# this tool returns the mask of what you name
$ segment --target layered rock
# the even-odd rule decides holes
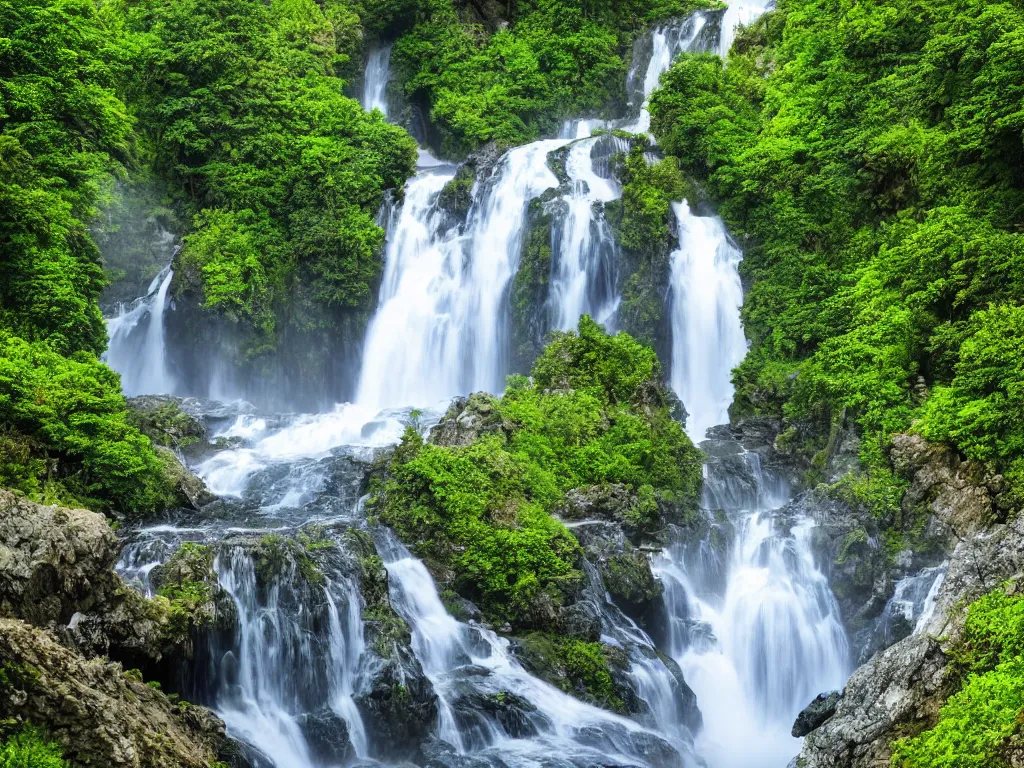
[[[161,691],[126,675],[121,665],[100,659],[90,660],[59,643],[53,634],[16,620],[0,619],[0,710],[0,718],[40,725],[64,747],[66,758],[76,765],[110,768],[206,768],[230,754],[223,723],[206,709],[171,702]]]
[[[132,667],[154,664],[177,647],[171,633],[172,617],[170,601],[151,601],[123,584],[112,570],[121,546],[106,520],[98,513],[37,504],[0,489],[0,617],[0,712],[0,716],[44,727],[65,746],[67,757],[77,764],[132,768],[192,766],[206,768],[230,750],[221,721],[202,708],[173,704],[162,692],[124,674],[122,665],[101,658],[108,655]]]
[[[1024,520],[1020,516],[1005,524],[985,525],[1000,514],[1002,479],[988,476],[942,447],[930,445],[916,436],[898,436],[893,442],[893,462],[898,470],[909,474],[910,487],[903,499],[904,509],[925,507],[930,515],[929,523],[950,547],[948,570],[937,595],[934,611],[918,631],[875,655],[852,675],[835,707],[835,712],[809,733],[799,757],[792,764],[798,768],[818,768],[840,765],[851,768],[880,768],[889,766],[892,740],[934,725],[939,710],[950,692],[945,680],[951,653],[961,638],[968,604],[1009,580],[1024,577]]]

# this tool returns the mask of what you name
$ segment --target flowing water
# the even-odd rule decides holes
[[[145,296],[128,305],[122,305],[115,316],[107,320],[107,330],[110,341],[105,361],[121,374],[123,391],[130,396],[145,394],[173,394],[176,388],[175,380],[167,367],[165,331],[165,314],[170,305],[168,296],[174,272],[169,264],[154,278]]]
[[[391,45],[375,47],[369,54],[365,71],[361,104],[366,111],[378,110],[386,117],[388,116],[387,87],[390,77],[390,67]]]
[[[747,351],[747,343],[740,320],[739,310],[743,300],[743,291],[737,269],[743,255],[732,241],[719,218],[694,216],[687,202],[673,204],[679,232],[679,247],[671,256],[670,298],[672,333],[671,385],[688,410],[687,431],[694,442],[700,442],[710,427],[728,422],[728,409],[734,397],[730,371],[741,362]]]
[[[226,622],[197,651],[181,687],[194,699],[212,705],[256,768],[337,768],[375,761],[428,760],[432,766],[453,768],[595,768],[609,765],[653,768],[783,768],[800,746],[788,733],[795,716],[819,691],[842,686],[848,671],[848,645],[826,580],[813,563],[808,520],[783,516],[788,484],[762,468],[758,454],[745,452],[721,426],[705,443],[704,536],[683,538],[653,558],[664,589],[664,625],[656,641],[610,601],[596,569],[587,564],[583,600],[600,623],[601,642],[620,650],[625,661],[622,683],[629,690],[632,718],[597,709],[537,679],[519,661],[510,640],[448,611],[425,565],[365,515],[360,497],[368,464],[379,449],[396,443],[408,425],[425,432],[453,397],[478,390],[499,393],[511,368],[509,291],[517,269],[532,200],[553,189],[546,198],[553,220],[549,311],[550,328],[572,329],[584,311],[614,327],[619,259],[603,207],[621,195],[609,159],[626,145],[612,135],[593,136],[595,127],[648,131],[646,101],[674,57],[681,52],[727,47],[737,20],[751,20],[766,7],[755,2],[730,6],[725,15],[701,13],[654,30],[636,57],[628,82],[635,113],[611,124],[583,119],[565,125],[559,139],[546,139],[508,151],[494,166],[477,171],[468,210],[460,217],[443,205],[442,192],[458,169],[423,153],[420,171],[407,186],[400,206],[384,207],[381,222],[388,234],[379,306],[367,330],[355,401],[318,414],[261,414],[248,404],[185,400],[215,436],[186,458],[222,501],[188,517],[133,532],[118,570],[138,588],[152,594],[151,574],[184,541],[208,542],[214,548]],[[695,215],[685,201],[674,205],[680,247],[672,255],[669,302],[672,329],[670,381],[689,411],[687,430],[696,443],[718,424],[726,424],[732,395],[730,372],[747,351],[739,315],[743,297],[738,271],[741,255],[718,218]],[[163,321],[173,274],[168,267],[134,305],[124,308],[109,322],[110,362],[121,373],[126,393],[176,392],[173,374],[167,370]],[[350,533],[370,535],[386,569],[389,603],[411,630],[407,655],[384,652],[379,641],[380,607],[371,607],[361,589],[366,557],[354,551]],[[398,737],[382,735],[373,702],[400,691],[430,715],[430,735],[417,755],[395,755]],[[289,554],[273,577],[266,572],[268,539],[303,536],[314,526],[338,546],[323,565],[323,580],[304,577],[301,559]],[[389,49],[371,51],[363,86],[363,106],[386,112]],[[905,585],[891,611],[911,605],[909,620],[928,612],[922,585]],[[553,153],[565,163],[561,182]]]

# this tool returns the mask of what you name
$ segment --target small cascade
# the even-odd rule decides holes
[[[919,571],[904,577],[895,584],[893,594],[869,631],[870,635],[859,655],[858,663],[864,663],[877,651],[888,647],[908,636],[923,629],[933,613],[937,596],[945,577],[947,566],[944,562],[937,566],[923,568]]]
[[[718,42],[717,51],[722,58],[726,58],[735,40],[737,29],[741,26],[745,26],[754,22],[774,5],[774,0],[733,0],[728,6],[722,18],[721,31]]]
[[[743,292],[737,268],[743,255],[731,241],[720,218],[695,216],[686,201],[672,205],[678,222],[680,248],[671,255],[670,305],[672,328],[671,385],[688,411],[687,432],[695,443],[703,440],[708,427],[729,422],[728,410],[733,398],[731,370],[741,362],[747,351],[747,343],[740,320],[739,309],[743,301]]]
[[[129,305],[122,305],[115,316],[107,320],[107,330],[110,341],[105,360],[111,368],[121,374],[123,391],[129,396],[145,394],[171,394],[176,390],[175,380],[166,365],[165,314],[171,305],[168,296],[174,272],[169,263],[152,281],[146,295]]]
[[[841,688],[848,674],[848,648],[837,605],[824,575],[815,566],[810,536],[811,522],[805,519],[784,520],[764,504],[785,502],[777,496],[782,485],[748,455],[737,452],[742,461],[721,463],[713,459],[706,468],[710,477],[723,472],[730,476],[745,464],[748,474],[740,485],[753,489],[753,496],[734,494],[743,503],[757,499],[756,508],[725,508],[728,528],[713,527],[706,540],[697,546],[680,541],[655,561],[655,568],[665,587],[665,603],[670,620],[669,649],[696,694],[705,725],[697,741],[697,752],[714,768],[783,768],[799,749],[799,741],[789,735],[794,718],[819,691]],[[721,477],[712,487],[725,488],[733,482]]]
[[[619,302],[616,292],[616,241],[609,225],[599,210],[602,204],[617,199],[621,193],[616,182],[596,173],[592,154],[597,140],[588,138],[575,142],[568,151],[565,166],[571,192],[563,198],[566,211],[558,223],[555,235],[551,287],[552,327],[563,330],[575,329],[582,314],[588,314],[601,324],[610,325]]]
[[[390,576],[392,603],[412,628],[414,650],[440,699],[437,735],[460,753],[498,760],[511,768],[538,768],[551,765],[649,765],[694,768],[698,765],[687,740],[678,733],[655,732],[635,722],[583,703],[528,674],[510,653],[508,642],[485,628],[459,622],[446,612],[430,574],[422,564],[387,532],[381,532],[377,542]],[[478,703],[487,699],[504,701],[509,708],[500,719]]]
[[[494,169],[490,178],[474,187],[473,202],[464,228],[448,223],[448,215],[437,206],[440,192],[454,174],[430,171],[417,175],[407,186],[405,203],[391,221],[379,308],[367,333],[357,402],[368,407],[431,406],[452,397],[474,391],[501,392],[509,369],[508,291],[518,266],[528,202],[559,182],[547,164],[547,153],[567,143],[563,140],[544,140],[510,150]]]
[[[363,90],[361,101],[363,107],[367,112],[377,109],[387,118],[388,117],[387,86],[390,80],[390,59],[392,46],[389,44],[373,48],[368,57],[364,75]]]

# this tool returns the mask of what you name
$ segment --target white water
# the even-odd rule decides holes
[[[718,48],[719,55],[725,58],[732,47],[738,27],[749,25],[755,21],[774,5],[774,0],[732,0],[728,5],[727,9],[722,19]]]
[[[377,108],[386,118],[388,115],[388,109],[386,88],[390,79],[390,65],[391,45],[374,48],[369,55],[364,76],[363,92],[361,102],[364,109],[369,112]]]
[[[165,314],[169,306],[168,294],[173,277],[173,271],[169,264],[152,281],[146,295],[129,306],[122,305],[117,315],[107,320],[107,330],[110,341],[105,360],[113,369],[121,374],[123,391],[129,396],[145,394],[172,394],[176,388],[174,378],[168,369],[166,361]]]
[[[566,166],[571,191],[563,199],[568,212],[559,223],[560,235],[557,239],[551,284],[552,324],[555,329],[570,330],[576,328],[581,314],[589,314],[600,323],[608,325],[618,306],[618,297],[615,290],[616,245],[613,233],[604,217],[595,214],[595,206],[617,199],[622,194],[616,182],[601,176],[595,171],[592,156],[595,139],[583,139],[574,143],[567,153]]]
[[[509,369],[507,293],[518,266],[528,201],[559,183],[547,164],[547,153],[565,144],[564,140],[544,140],[510,150],[475,194],[465,230],[443,226],[445,215],[435,206],[440,192],[452,175],[441,173],[420,173],[407,186],[406,201],[390,228],[380,305],[367,334],[357,402],[370,407],[431,406],[454,396],[475,391],[501,392]]]
[[[655,570],[665,586],[665,602],[672,620],[671,651],[696,695],[705,722],[696,744],[698,753],[714,768],[783,768],[798,751],[800,742],[789,734],[796,715],[820,692],[841,688],[848,675],[848,648],[837,606],[824,575],[816,568],[809,540],[810,521],[800,519],[789,533],[776,527],[778,520],[769,506],[785,500],[760,493],[760,508],[728,511],[735,532],[726,551],[707,542],[695,551],[676,544],[655,561]],[[757,487],[770,483],[752,454],[746,456]]]
[[[421,561],[411,556],[402,545],[390,538],[379,543],[390,578],[392,603],[413,629],[413,648],[440,699],[437,733],[461,752],[497,756],[518,768],[538,768],[550,764],[552,756],[587,762],[599,759],[605,764],[644,765],[661,752],[672,762],[681,759],[683,768],[697,768],[696,760],[683,741],[670,745],[662,738],[672,734],[658,734],[630,720],[586,704],[527,673],[508,650],[508,642],[489,630],[461,623],[448,614],[439,597],[433,579]],[[508,733],[497,721],[478,713],[470,724],[458,721],[459,698],[504,693],[522,697],[535,708],[528,714],[530,739]]]
[[[743,290],[737,269],[743,255],[731,241],[720,218],[694,216],[686,201],[672,205],[678,223],[680,247],[671,255],[670,304],[672,331],[671,385],[688,411],[687,432],[695,443],[702,441],[708,427],[729,422],[728,410],[733,398],[731,371],[746,356],[747,344],[739,314],[743,299]]]

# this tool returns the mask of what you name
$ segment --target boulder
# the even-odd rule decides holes
[[[835,691],[827,693],[820,694],[806,707],[798,715],[792,729],[792,736],[796,738],[802,738],[817,728],[834,715],[841,697],[840,692]]]
[[[48,626],[67,623],[75,613],[90,611],[114,597],[121,583],[112,570],[120,551],[120,543],[104,516],[91,511],[37,504],[0,488],[0,616],[20,618],[33,624]]]
[[[53,634],[16,620],[0,618],[0,719],[40,725],[63,746],[67,760],[76,765],[110,768],[207,768],[230,753],[223,723],[205,708],[173,703],[163,693],[126,675],[119,664],[84,658],[81,654],[60,644]]]
[[[484,434],[499,432],[503,426],[501,418],[497,411],[494,398],[484,393],[473,393],[468,398],[460,397],[454,401],[442,419],[430,432],[430,442],[436,445],[447,447],[459,447],[469,445]]]

